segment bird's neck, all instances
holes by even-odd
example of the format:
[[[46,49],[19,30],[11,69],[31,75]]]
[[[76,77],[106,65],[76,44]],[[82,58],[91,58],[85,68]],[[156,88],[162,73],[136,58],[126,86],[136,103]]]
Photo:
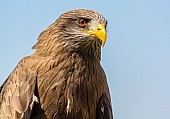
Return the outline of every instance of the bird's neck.
[[[97,100],[101,95],[101,90],[103,89],[102,85],[103,81],[102,74],[101,76],[102,69],[100,64],[100,60],[93,56],[92,57],[88,57],[88,55],[83,57],[80,55],[75,53],[70,56],[69,61],[67,59],[67,62],[72,62],[72,65],[70,65],[71,71],[72,71],[68,79],[67,80],[67,90],[66,92],[67,106],[66,110],[68,111],[70,110],[74,111],[76,105],[76,107],[80,106],[80,107],[85,107],[80,109],[84,112],[88,112],[86,111],[88,110],[90,114],[94,110],[93,107],[95,107],[95,103]],[[78,100],[78,102],[75,101]],[[92,97],[93,95],[93,99]],[[81,106],[80,105],[81,103]]]
[[[103,72],[102,67],[101,67],[99,58],[95,57],[97,55],[87,54],[81,54],[78,52],[69,52],[63,49],[64,50],[58,50],[56,54],[54,56],[50,55],[42,55],[42,54],[37,57],[38,54],[34,54],[34,60],[37,59],[37,64],[33,67],[38,67],[37,71],[38,73],[38,84],[39,90],[44,89],[46,89],[49,85],[51,86],[50,90],[53,92],[57,92],[56,95],[60,95],[57,93],[59,93],[64,97],[59,97],[65,99],[65,101],[63,101],[61,105],[65,105],[67,111],[71,110],[72,111],[77,112],[77,109],[86,112],[90,113],[89,115],[95,114],[94,109],[96,106],[96,102],[102,94],[101,90],[105,87],[103,87],[103,82],[105,82],[105,78]],[[40,92],[40,99],[42,102],[46,100],[46,96],[44,92]],[[57,102],[55,107],[59,106]],[[45,105],[42,107],[44,108],[47,106]],[[43,59],[42,61],[40,60]]]

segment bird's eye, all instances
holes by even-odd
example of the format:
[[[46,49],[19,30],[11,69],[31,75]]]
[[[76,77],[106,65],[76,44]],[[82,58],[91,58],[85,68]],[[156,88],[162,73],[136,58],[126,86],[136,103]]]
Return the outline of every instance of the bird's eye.
[[[88,20],[84,19],[82,19],[82,18],[78,20],[78,22],[79,26],[83,27],[87,26]]]

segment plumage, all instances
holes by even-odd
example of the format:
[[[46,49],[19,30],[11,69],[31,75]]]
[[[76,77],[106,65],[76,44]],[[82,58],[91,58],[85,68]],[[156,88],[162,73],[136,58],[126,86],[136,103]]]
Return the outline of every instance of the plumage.
[[[80,10],[75,10],[69,11],[63,14],[52,24],[40,34],[38,41],[33,47],[36,51],[35,53],[22,59],[0,88],[0,119],[70,119],[113,119],[110,95],[106,77],[103,69],[100,64],[101,56],[101,45],[104,45],[105,41],[105,31],[107,23],[106,19],[97,12],[90,10],[78,9]]]

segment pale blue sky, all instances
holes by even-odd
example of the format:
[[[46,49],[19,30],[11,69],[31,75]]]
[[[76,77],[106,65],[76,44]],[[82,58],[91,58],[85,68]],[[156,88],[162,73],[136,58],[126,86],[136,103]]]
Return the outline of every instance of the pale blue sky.
[[[0,84],[4,81],[22,57],[32,54],[35,51],[30,48],[36,43],[36,40],[41,31],[53,22],[62,13],[72,9],[84,8],[96,10],[108,19],[108,37],[106,45],[102,50],[102,63],[108,78],[114,111],[115,119],[170,119],[170,0],[164,0],[110,0],[106,1],[102,0],[62,0],[63,1],[55,0],[31,0],[27,1],[21,0],[15,0],[7,1],[4,0],[0,2],[0,78]]]

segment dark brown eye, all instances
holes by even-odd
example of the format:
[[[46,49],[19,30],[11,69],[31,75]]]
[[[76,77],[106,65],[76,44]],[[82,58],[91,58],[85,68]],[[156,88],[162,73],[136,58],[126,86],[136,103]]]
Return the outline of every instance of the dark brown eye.
[[[87,23],[88,21],[84,19],[80,19],[78,22],[78,24],[82,27],[87,26]]]

